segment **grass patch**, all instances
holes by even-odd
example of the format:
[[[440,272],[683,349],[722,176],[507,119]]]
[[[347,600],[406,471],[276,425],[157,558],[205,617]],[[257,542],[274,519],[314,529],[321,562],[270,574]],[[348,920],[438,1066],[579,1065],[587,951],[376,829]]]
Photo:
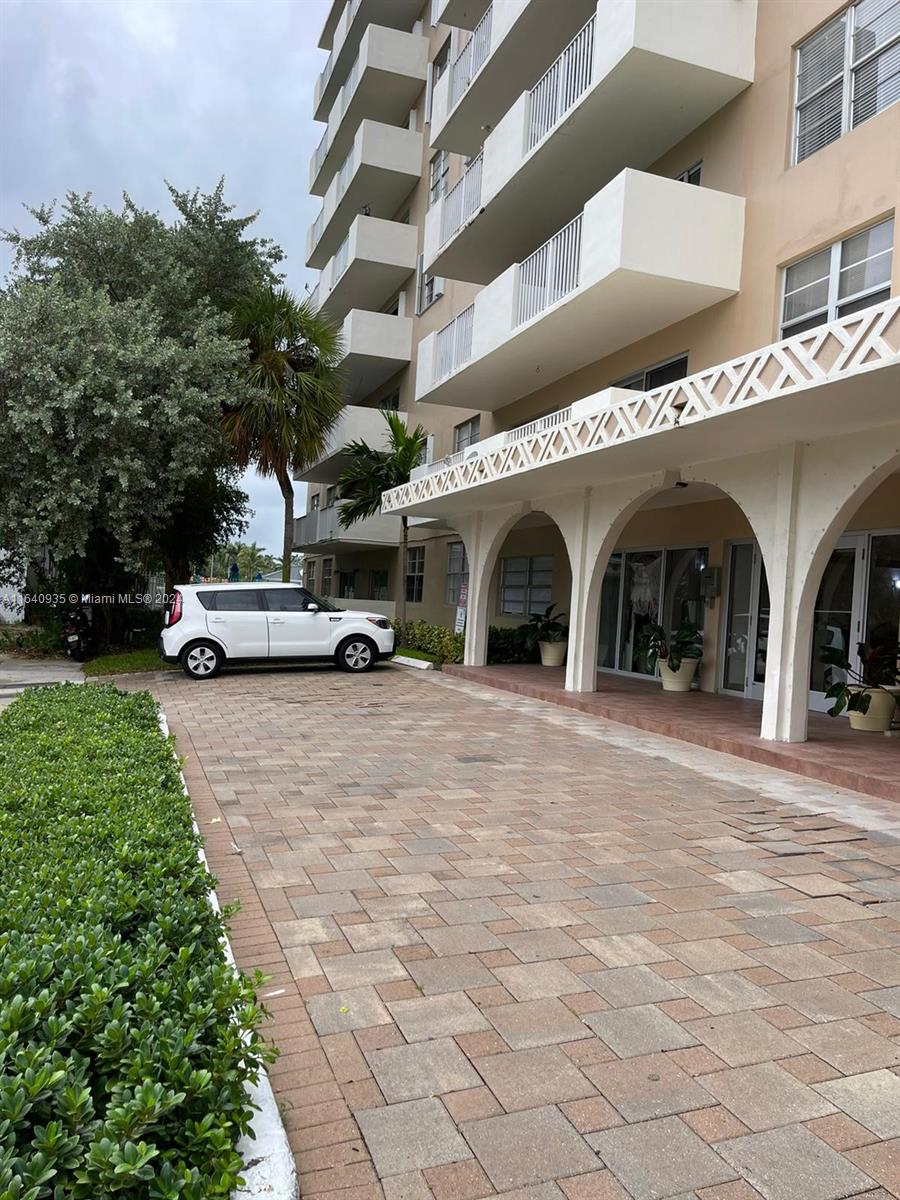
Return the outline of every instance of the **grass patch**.
[[[179,669],[177,664],[163,663],[156,648],[147,647],[142,649],[100,655],[84,663],[85,674],[89,676],[102,676],[123,673],[129,673]]]
[[[410,647],[400,646],[394,653],[398,655],[417,660],[429,662],[439,665],[441,661],[438,657]]]
[[[29,690],[0,715],[0,1032],[0,1195],[15,1200],[92,1200],[115,1196],[127,1200],[225,1200],[240,1179],[241,1161],[234,1146],[252,1116],[244,1087],[267,1057],[252,983],[225,963],[221,941],[224,920],[208,904],[212,881],[198,860],[190,808],[170,746],[158,727],[158,708],[148,693],[128,695],[108,685],[65,685]]]

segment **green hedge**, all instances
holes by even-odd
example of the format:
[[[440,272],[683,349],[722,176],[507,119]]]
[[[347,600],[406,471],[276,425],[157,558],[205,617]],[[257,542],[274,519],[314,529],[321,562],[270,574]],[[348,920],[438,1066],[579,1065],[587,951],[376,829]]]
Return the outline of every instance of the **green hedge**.
[[[464,633],[457,634],[446,627],[417,620],[407,622],[403,644],[430,656],[440,663],[463,663]],[[540,661],[537,647],[529,648],[524,638],[528,625],[513,628],[489,627],[487,658],[488,663],[527,663]],[[393,621],[393,628],[400,638],[399,622]]]
[[[258,1031],[261,1015],[251,982],[225,964],[221,942],[223,922],[209,906],[211,880],[196,858],[199,845],[170,744],[159,731],[157,706],[147,693],[127,695],[108,685],[66,685],[29,691],[0,715],[0,1131],[0,1199],[5,1200],[102,1200],[204,1200],[227,1196],[239,1180],[241,1162],[234,1145],[252,1116],[244,1088],[268,1055]]]
[[[405,633],[402,637],[403,644],[412,649],[418,650],[430,656],[439,663],[459,663],[463,662],[464,633],[457,634],[447,627],[430,624],[422,620],[406,621]],[[393,621],[393,628],[401,638],[399,622]]]

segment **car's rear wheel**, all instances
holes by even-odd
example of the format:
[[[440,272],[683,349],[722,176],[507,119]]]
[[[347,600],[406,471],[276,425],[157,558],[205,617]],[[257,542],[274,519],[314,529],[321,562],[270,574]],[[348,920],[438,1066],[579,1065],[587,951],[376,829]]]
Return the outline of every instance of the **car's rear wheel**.
[[[196,680],[204,680],[214,678],[221,670],[225,660],[225,656],[221,648],[210,642],[197,642],[189,646],[183,651],[180,659],[182,668],[189,677]]]
[[[362,636],[355,636],[347,639],[339,645],[335,656],[336,664],[343,670],[354,673],[361,673],[371,669],[377,661],[377,648],[371,640]]]

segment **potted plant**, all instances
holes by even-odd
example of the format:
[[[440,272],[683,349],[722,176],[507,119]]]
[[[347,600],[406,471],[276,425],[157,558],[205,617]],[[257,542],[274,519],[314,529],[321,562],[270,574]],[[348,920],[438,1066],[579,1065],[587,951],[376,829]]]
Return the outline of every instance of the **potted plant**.
[[[528,625],[524,626],[526,644],[532,653],[536,645],[540,651],[542,666],[558,667],[564,663],[567,647],[567,629],[561,620],[566,614],[554,615],[555,604],[550,604],[542,614],[531,614]]]
[[[894,641],[875,647],[863,642],[858,644],[859,669],[852,663],[844,650],[837,647],[826,647],[821,651],[819,662],[843,671],[845,678],[835,682],[827,689],[825,696],[834,702],[828,713],[835,718],[847,709],[851,727],[858,730],[887,732],[891,728],[900,698],[900,643]]]
[[[639,635],[637,651],[653,671],[659,663],[660,676],[664,690],[681,692],[690,691],[698,663],[702,659],[703,647],[703,636],[701,631],[694,626],[684,625],[669,636],[660,624],[647,624]]]

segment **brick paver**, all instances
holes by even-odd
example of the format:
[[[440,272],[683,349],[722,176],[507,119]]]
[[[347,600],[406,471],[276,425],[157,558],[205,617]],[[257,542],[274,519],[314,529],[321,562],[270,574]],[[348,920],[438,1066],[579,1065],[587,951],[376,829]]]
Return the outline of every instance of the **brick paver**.
[[[240,966],[269,976],[261,990],[282,1055],[271,1071],[306,1195],[333,1200],[474,1200],[500,1193],[510,1200],[754,1200],[899,1196],[900,1072],[900,813],[888,804],[796,778],[614,724],[443,677],[385,668],[359,679],[316,668],[233,673],[201,686],[171,674],[151,680],[174,731],[222,902],[241,901],[232,940]]]

